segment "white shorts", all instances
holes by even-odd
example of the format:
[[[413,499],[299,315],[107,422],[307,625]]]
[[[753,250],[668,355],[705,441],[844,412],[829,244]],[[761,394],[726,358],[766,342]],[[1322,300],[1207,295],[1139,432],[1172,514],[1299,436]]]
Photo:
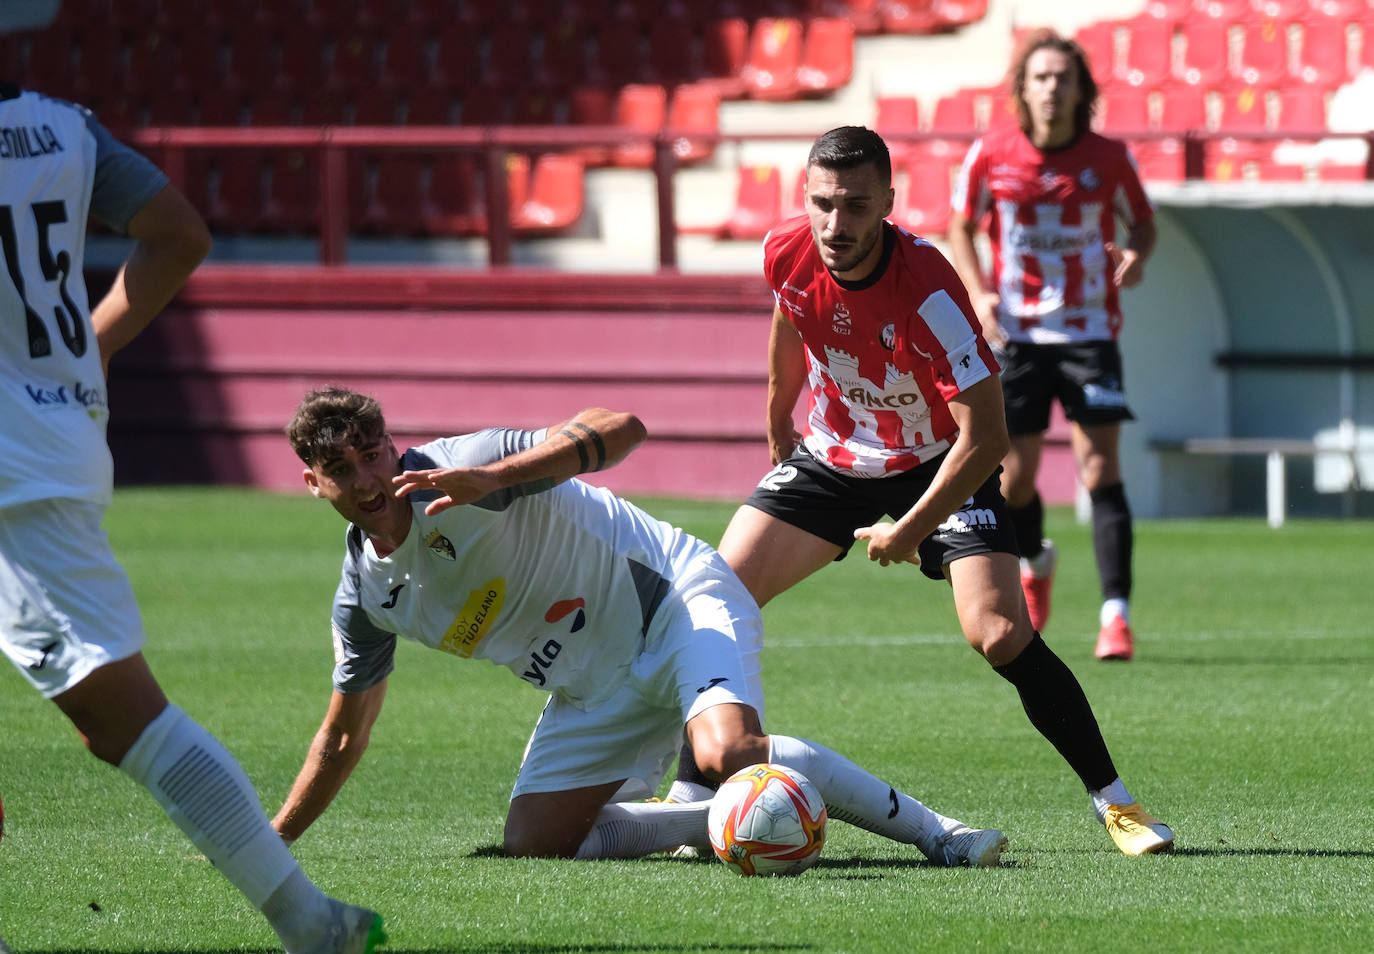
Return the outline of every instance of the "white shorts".
[[[0,649],[45,698],[51,698],[76,685],[97,667],[134,655],[142,649],[145,638],[140,615],[128,577],[116,561],[101,525],[103,506],[76,500],[46,500],[0,509]]]
[[[685,723],[705,709],[725,703],[740,703],[755,709],[762,724],[764,713],[760,660],[762,625],[759,609],[748,591],[719,556],[713,553],[688,580],[678,580],[653,621],[644,651],[633,662],[623,687],[602,705],[583,711],[551,695],[530,738],[512,796],[561,791],[626,780],[612,800],[623,801],[653,796],[679,751]]]

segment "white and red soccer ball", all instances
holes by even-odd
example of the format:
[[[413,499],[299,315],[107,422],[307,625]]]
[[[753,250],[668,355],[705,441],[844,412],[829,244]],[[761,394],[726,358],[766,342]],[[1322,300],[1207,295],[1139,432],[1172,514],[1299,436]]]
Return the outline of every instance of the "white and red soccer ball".
[[[796,875],[813,865],[818,858],[825,839],[827,814],[822,797],[813,784],[798,772],[778,764],[760,763],[741,770],[724,781],[712,800],[708,815],[708,834],[716,855],[742,875]]]

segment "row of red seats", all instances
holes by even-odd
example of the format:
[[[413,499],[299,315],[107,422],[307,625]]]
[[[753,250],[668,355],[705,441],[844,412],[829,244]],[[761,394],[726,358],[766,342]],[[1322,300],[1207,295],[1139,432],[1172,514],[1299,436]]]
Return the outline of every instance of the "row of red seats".
[[[1265,18],[1239,25],[1215,18],[1180,23],[1146,16],[1123,22],[1102,21],[1080,29],[1075,36],[1088,55],[1100,84],[1152,88],[1168,83],[1210,87],[1286,83],[1310,83],[1329,87],[1345,83],[1364,68],[1374,68],[1374,7],[1364,19],[1318,18],[1305,21]]]
[[[480,160],[473,156],[394,153],[380,156],[351,156],[347,164],[347,204],[350,233],[366,235],[405,236],[474,236],[488,231],[486,193]],[[315,234],[319,227],[319,172],[315,153],[303,150],[265,150],[243,149],[190,157],[181,187],[218,234]],[[512,153],[506,167],[510,221],[518,235],[553,234],[575,226],[584,209],[583,164],[576,156],[549,154],[532,157]]]
[[[798,170],[787,182],[781,169],[773,166],[743,165],[738,170],[734,209],[725,223],[704,230],[722,238],[739,240],[760,239],[776,224],[803,212],[805,169]],[[894,166],[894,208],[890,220],[917,234],[936,236],[943,233],[948,226],[952,182],[959,164],[933,154],[927,154],[898,162]]]
[[[1145,16],[1174,21],[1197,20],[1223,20],[1235,22],[1276,18],[1294,19],[1311,18],[1356,18],[1374,8],[1374,3],[1369,0],[1149,0],[1144,11]]]

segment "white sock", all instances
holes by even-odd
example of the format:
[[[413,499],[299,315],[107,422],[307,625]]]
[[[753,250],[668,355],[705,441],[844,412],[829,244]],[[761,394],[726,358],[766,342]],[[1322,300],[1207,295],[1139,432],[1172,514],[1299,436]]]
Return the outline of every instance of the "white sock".
[[[145,728],[118,767],[150,791],[172,820],[221,873],[266,915],[289,949],[301,945],[291,923],[306,918],[316,934],[327,917],[328,899],[304,874],[266,816],[254,788],[234,758],[218,740],[176,706],[170,705]],[[291,912],[283,914],[281,904],[268,904],[289,897]],[[289,942],[282,929],[293,935]]]
[[[672,784],[665,800],[670,802],[683,804],[712,799],[715,790],[707,786],[689,781],[675,780]]]
[[[709,850],[707,819],[710,801],[699,801],[689,804],[674,804],[663,802],[613,803],[602,806],[588,835],[575,854],[577,860],[635,858],[685,845]]]
[[[825,802],[829,816],[903,843],[915,844],[927,858],[945,864],[940,842],[945,835],[963,826],[963,822],[942,816],[831,750],[810,741],[779,735],[770,735],[770,760],[794,769],[804,775],[817,787]]]
[[[1100,823],[1105,823],[1105,809],[1110,805],[1126,806],[1135,801],[1119,777],[1102,789],[1090,792],[1096,817]]]
[[[1104,601],[1100,613],[1100,625],[1105,626],[1118,616],[1125,622],[1129,623],[1129,605],[1127,600],[1119,598],[1114,598]]]

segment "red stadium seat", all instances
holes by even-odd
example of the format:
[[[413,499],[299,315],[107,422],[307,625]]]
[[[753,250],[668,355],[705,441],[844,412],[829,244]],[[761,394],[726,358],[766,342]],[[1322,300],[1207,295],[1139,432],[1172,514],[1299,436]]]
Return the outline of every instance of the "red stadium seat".
[[[1238,78],[1248,85],[1272,85],[1285,81],[1289,75],[1288,52],[1288,23],[1273,19],[1266,19],[1246,25],[1243,29],[1243,40],[1236,71]]]
[[[902,138],[906,134],[919,132],[919,101],[913,96],[879,96],[875,102],[875,116],[873,128],[887,143],[894,163],[899,163],[911,152],[914,144],[913,140]]]
[[[578,25],[570,22],[563,22],[552,26],[544,35],[542,47],[538,60],[536,75],[541,83],[567,86],[586,80],[588,65],[586,35]]]
[[[656,133],[663,128],[667,115],[667,91],[659,84],[628,84],[621,89],[616,99],[615,124],[644,133]],[[654,147],[651,142],[618,145],[612,151],[611,161],[615,166],[645,168],[653,164]]]
[[[471,86],[463,89],[459,105],[459,119],[461,125],[470,126],[500,125],[509,121],[510,89],[487,86]]]
[[[723,99],[739,98],[745,94],[745,86],[741,74],[749,55],[750,28],[748,22],[741,17],[729,17],[707,22],[702,37],[702,56],[709,80],[717,89]]]
[[[1294,86],[1290,85],[1279,90],[1279,112],[1278,127],[1286,132],[1292,131],[1323,130],[1327,129],[1326,102],[1326,93],[1322,88],[1314,86]]]
[[[544,85],[531,85],[508,91],[511,109],[508,119],[512,124],[527,125],[551,125],[559,122],[562,114],[562,105],[558,87]]]
[[[939,0],[882,0],[879,5],[879,15],[883,31],[890,33],[931,33],[941,28],[942,24],[938,12]]]
[[[421,221],[423,186],[426,161],[416,154],[399,153],[383,156],[377,160],[366,191],[366,201],[358,221],[352,224],[362,233],[398,236],[416,234],[423,231]]]
[[[1312,11],[1312,5],[1311,0],[1252,0],[1254,14],[1260,17],[1284,20],[1291,20],[1308,16]]]
[[[235,89],[224,86],[200,91],[195,96],[196,108],[196,123],[202,126],[234,126],[243,124],[248,117],[244,97]]]
[[[1184,179],[1184,150],[1181,140],[1168,138],[1131,143],[1131,151],[1136,161],[1140,176],[1144,182],[1176,182]]]
[[[1075,41],[1083,48],[1092,74],[1102,82],[1106,82],[1116,74],[1116,33],[1118,25],[1117,21],[1098,21],[1081,27],[1074,34]]]
[[[204,202],[200,209],[212,231],[239,233],[251,232],[260,224],[259,211],[263,205],[262,178],[262,155],[255,149],[226,149],[215,158],[208,168],[206,190]]]
[[[512,211],[512,225],[517,233],[545,233],[563,230],[575,224],[580,218],[584,209],[583,164],[571,155],[547,154],[538,157],[533,164],[527,198]]]
[[[807,20],[800,63],[796,75],[797,83],[805,93],[824,93],[838,89],[848,83],[853,73],[854,29],[848,20],[835,17]]]
[[[779,218],[780,222],[806,213],[805,202],[806,176],[806,168],[798,169],[792,183],[784,188],[780,209]]]
[[[483,84],[494,87],[517,86],[528,81],[533,71],[530,52],[531,42],[529,30],[517,23],[507,21],[499,24],[492,30],[484,69],[481,75]]]
[[[650,21],[648,31],[648,65],[654,80],[667,86],[694,81],[707,75],[707,69],[701,59],[699,46],[690,40],[695,30],[693,21],[680,17],[655,17]]]
[[[1322,163],[1317,170],[1318,178],[1324,182],[1361,182],[1366,181],[1365,167],[1361,165],[1354,165],[1331,163]]]
[[[1302,164],[1281,163],[1274,161],[1271,155],[1262,155],[1256,159],[1254,166],[1257,178],[1262,181],[1279,182],[1299,182],[1306,180],[1306,169]]]
[[[175,45],[177,53],[176,67],[172,74],[158,79],[158,86],[169,81],[193,93],[221,86],[232,81],[232,77],[220,68],[225,59],[232,63],[232,52],[216,37],[200,31],[194,31],[175,38],[168,37],[169,42]]]
[[[924,236],[941,235],[947,230],[951,209],[951,184],[952,170],[948,162],[911,162],[904,165],[904,182],[896,191],[896,199],[891,219],[895,224],[915,234]]]
[[[226,30],[226,59],[224,70],[224,84],[230,86],[251,98],[270,92],[285,92],[291,88],[286,70],[306,68],[303,64],[286,63],[287,51],[285,44],[281,45],[281,61],[277,55],[278,42],[276,34],[263,34],[237,23]],[[190,77],[186,81],[197,94],[213,85]],[[295,56],[303,55],[302,47],[292,44]],[[183,50],[183,61],[187,56]]]
[[[881,11],[883,0],[820,0],[812,5],[812,12],[818,15],[841,16],[847,19],[853,26],[856,33],[868,35],[880,32],[882,28]]]
[[[286,31],[281,34],[280,59],[280,81],[291,89],[310,89],[320,84],[324,69],[318,37],[304,31]]]
[[[463,236],[481,234],[487,231],[483,180],[479,159],[466,153],[437,156],[430,167],[428,192],[420,214],[421,226],[426,234]]]
[[[696,162],[710,157],[715,152],[715,144],[712,140],[692,138],[691,133],[715,134],[719,129],[719,96],[712,86],[704,84],[685,84],[675,87],[669,101],[666,124],[670,129],[688,134],[674,139],[673,148],[677,161],[685,163]]]
[[[1204,176],[1209,182],[1238,182],[1257,177],[1257,165],[1266,154],[1272,152],[1272,144],[1226,139],[1212,140],[1207,147],[1204,163]]]
[[[428,85],[431,73],[427,59],[428,33],[420,27],[398,23],[382,33],[380,80],[383,86],[402,93],[410,93]]]
[[[324,86],[317,86],[300,101],[300,121],[305,126],[328,126],[349,124],[352,119],[352,105],[344,95],[335,89]]]
[[[1151,127],[1147,94],[1145,90],[1129,87],[1104,92],[1099,99],[1099,107],[1101,111],[1101,129],[1115,136],[1125,133],[1132,133],[1146,131]]]
[[[795,97],[800,89],[797,74],[801,61],[803,28],[800,20],[788,17],[766,17],[758,20],[750,34],[749,57],[740,74],[748,94],[755,99],[783,100]]]
[[[188,90],[171,84],[165,84],[146,98],[147,108],[146,123],[151,126],[171,126],[190,125],[194,121],[195,111],[191,95]]]
[[[1201,87],[1186,85],[1164,87],[1162,92],[1159,125],[1161,129],[1172,132],[1181,132],[1191,130],[1204,130],[1207,125],[1207,115],[1205,93]]]
[[[1227,23],[1214,19],[1184,21],[1181,28],[1183,51],[1178,67],[1177,78],[1188,84],[1209,87],[1219,84],[1229,76],[1229,40]]]
[[[1239,89],[1222,92],[1222,107],[1217,132],[1258,132],[1270,128],[1267,113],[1267,91],[1260,87],[1245,86]]]
[[[1149,0],[1142,15],[1178,22],[1191,15],[1195,7],[1194,0]]]
[[[619,18],[602,25],[597,31],[597,47],[593,62],[591,76],[592,81],[618,86],[645,81],[649,76],[647,45],[647,38],[638,21]]]
[[[930,128],[933,132],[964,133],[976,131],[975,98],[971,90],[961,90],[937,99]]]
[[[1351,78],[1348,62],[1347,25],[1344,21],[1326,18],[1308,20],[1302,26],[1298,50],[1291,63],[1293,78],[1301,82],[1328,87],[1339,85]],[[1374,43],[1374,34],[1367,30],[1365,44]]]
[[[1168,78],[1172,70],[1173,24],[1169,21],[1148,17],[1141,17],[1127,23],[1127,49],[1123,60],[1116,69],[1116,76],[1133,87],[1153,88]]]
[[[971,24],[983,19],[987,14],[988,0],[940,0],[936,7],[937,29],[953,29]]]
[[[332,54],[329,58],[330,67],[325,83],[336,90],[351,92],[372,84],[378,75],[379,60],[377,43],[372,34],[352,33],[343,33],[335,36],[332,43]]]
[[[1253,9],[1252,0],[1198,0],[1194,10],[1203,17],[1218,21],[1236,21],[1247,17]]]
[[[427,85],[411,90],[405,100],[405,124],[410,125],[452,125],[455,121],[456,111],[453,97],[445,89]]]
[[[352,122],[357,125],[371,125],[386,126],[398,124],[401,116],[401,105],[398,94],[389,89],[381,87],[366,87],[352,97]]]
[[[733,239],[761,239],[781,218],[781,175],[777,167],[753,166],[741,166],[738,171],[739,176],[734,211],[721,230],[722,237]]]
[[[480,37],[469,27],[461,23],[447,22],[437,33],[432,75],[429,79],[429,85],[456,92],[479,84],[481,76],[479,49]]]

